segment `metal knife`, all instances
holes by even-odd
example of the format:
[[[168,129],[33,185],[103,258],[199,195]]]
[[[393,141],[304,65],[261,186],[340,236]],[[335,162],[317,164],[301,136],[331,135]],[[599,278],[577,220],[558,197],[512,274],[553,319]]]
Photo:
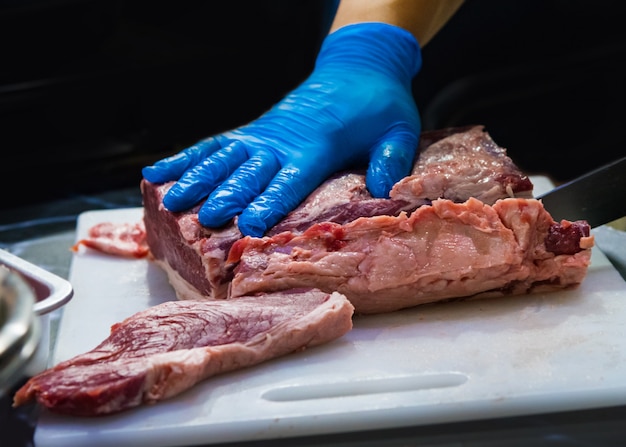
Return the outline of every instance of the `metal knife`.
[[[620,218],[626,216],[626,156],[613,162],[609,163],[536,197],[541,200],[545,208],[557,222],[563,219],[572,221],[579,220],[586,220],[593,227],[600,226]]]

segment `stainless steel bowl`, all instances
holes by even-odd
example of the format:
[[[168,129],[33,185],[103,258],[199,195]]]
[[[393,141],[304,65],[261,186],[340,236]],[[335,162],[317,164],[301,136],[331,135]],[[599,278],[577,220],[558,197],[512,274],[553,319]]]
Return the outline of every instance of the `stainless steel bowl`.
[[[50,318],[53,311],[60,310],[74,296],[71,284],[66,280],[5,250],[0,249],[0,396],[4,396],[20,379],[33,376],[49,367],[51,338]]]
[[[0,395],[4,395],[23,375],[25,369],[35,354],[41,338],[41,324],[34,311],[36,300],[35,293],[24,278],[18,273],[11,270],[4,265],[0,265]]]

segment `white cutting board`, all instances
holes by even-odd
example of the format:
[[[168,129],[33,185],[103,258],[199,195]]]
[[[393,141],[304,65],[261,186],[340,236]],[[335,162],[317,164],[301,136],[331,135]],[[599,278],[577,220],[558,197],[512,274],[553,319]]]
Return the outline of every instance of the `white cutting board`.
[[[35,434],[36,447],[69,447],[127,445],[151,447],[210,444],[462,421],[626,404],[626,284],[599,249],[595,248],[587,278],[578,290],[501,299],[429,305],[386,315],[355,317],[353,330],[336,342],[273,360],[252,368],[211,378],[174,399],[111,416],[92,418],[64,417],[43,410]],[[111,325],[145,308],[175,297],[163,272],[146,260],[127,260],[86,251],[74,257],[69,278],[74,288],[74,297],[64,308],[54,358],[55,363],[92,349],[107,336]],[[86,212],[79,217],[77,238],[85,237],[88,228],[99,222],[137,222],[141,217],[141,208],[120,210]],[[533,179],[537,190],[542,179]]]

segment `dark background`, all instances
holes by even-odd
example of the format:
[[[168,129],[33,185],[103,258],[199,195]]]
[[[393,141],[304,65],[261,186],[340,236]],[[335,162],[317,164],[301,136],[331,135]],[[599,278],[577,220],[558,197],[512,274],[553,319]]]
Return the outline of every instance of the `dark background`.
[[[141,167],[193,144],[196,140],[255,119],[307,76],[324,33],[328,2],[321,0],[232,0],[225,2],[184,0],[175,2],[76,0],[0,0],[0,122],[2,154],[0,168],[3,190],[0,209],[138,185]],[[494,139],[529,173],[547,174],[560,183],[624,154],[626,32],[626,2],[605,0],[468,0],[449,24],[423,50],[423,68],[414,81],[414,91],[425,129],[468,124],[484,124]]]

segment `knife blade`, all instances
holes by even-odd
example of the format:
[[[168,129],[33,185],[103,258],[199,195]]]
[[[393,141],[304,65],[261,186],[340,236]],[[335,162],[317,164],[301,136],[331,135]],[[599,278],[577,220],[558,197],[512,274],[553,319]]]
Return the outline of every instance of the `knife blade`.
[[[600,167],[536,197],[541,200],[545,208],[557,222],[563,219],[572,221],[579,220],[586,220],[593,227],[600,226],[626,216],[626,157],[623,157]]]

